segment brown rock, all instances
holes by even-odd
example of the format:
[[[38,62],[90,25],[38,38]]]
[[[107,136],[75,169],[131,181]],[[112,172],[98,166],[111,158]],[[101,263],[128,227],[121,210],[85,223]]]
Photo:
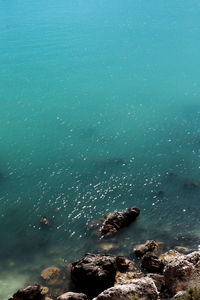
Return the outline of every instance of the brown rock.
[[[44,294],[42,292],[42,287],[39,285],[36,285],[32,286],[27,286],[27,287],[23,289],[19,289],[9,300],[43,300],[44,298]]]
[[[141,257],[147,253],[148,252],[155,252],[153,253],[158,254],[159,249],[161,248],[161,244],[152,240],[148,240],[143,244],[142,244],[135,246],[133,250],[135,254],[137,257]]]
[[[61,270],[59,268],[55,267],[49,267],[45,269],[41,272],[41,276],[43,280],[44,280],[47,285],[52,286],[60,285],[62,282],[62,277]]]
[[[43,216],[40,221],[40,225],[43,227],[49,227],[50,226],[50,222],[48,218],[45,216]]]
[[[115,280],[115,285],[118,284],[128,284],[132,282],[132,280],[140,278],[143,278],[144,276],[145,275],[141,272],[139,271],[135,271],[133,272],[129,272],[123,273],[117,272]]]
[[[123,256],[117,256],[116,259],[116,263],[118,271],[123,273],[124,272],[128,272],[126,271],[136,269],[136,267],[134,265],[133,261],[132,261],[128,259]]]
[[[157,288],[160,293],[164,291],[165,287],[165,281],[164,276],[159,274],[153,273],[149,273],[147,276],[152,279],[153,279],[154,282]]]
[[[147,252],[142,258],[141,265],[141,267],[149,272],[162,273],[164,268],[164,266],[163,262],[159,260],[157,256],[153,255],[151,252]]]
[[[49,289],[48,287],[42,286],[41,287],[41,293],[42,295],[46,295],[48,293]]]
[[[105,236],[108,236],[119,231],[120,231],[120,229],[131,224],[139,215],[140,214],[140,210],[137,208],[133,207],[124,212],[114,212],[110,213],[105,216],[105,220],[102,225],[100,229],[100,233]]]

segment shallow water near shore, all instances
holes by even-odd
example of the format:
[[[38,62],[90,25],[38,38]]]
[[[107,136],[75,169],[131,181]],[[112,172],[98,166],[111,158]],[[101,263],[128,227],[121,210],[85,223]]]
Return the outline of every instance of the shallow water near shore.
[[[0,80],[1,84],[0,95],[1,106],[0,115],[0,240],[0,299],[5,300],[18,288],[38,280],[41,269],[52,265],[63,266],[81,257],[87,252],[102,252],[100,244],[106,242],[116,244],[113,253],[131,256],[133,246],[148,239],[154,239],[164,242],[165,249],[177,246],[185,246],[192,250],[198,249],[200,234],[200,127],[200,70],[198,65],[200,45],[199,36],[199,17],[200,5],[198,1],[125,1],[47,1],[0,1],[0,61],[1,65]],[[122,211],[133,206],[140,208],[142,213],[136,222],[109,239],[101,240],[93,234],[89,224],[111,211]],[[41,227],[40,221],[43,216],[49,217],[50,225],[49,229]]]

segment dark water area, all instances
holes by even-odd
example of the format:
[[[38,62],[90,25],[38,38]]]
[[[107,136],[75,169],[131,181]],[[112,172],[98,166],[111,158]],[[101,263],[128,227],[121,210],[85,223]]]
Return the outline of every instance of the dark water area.
[[[38,281],[41,270],[51,265],[62,267],[89,252],[103,252],[102,243],[114,244],[114,248],[108,252],[133,257],[132,248],[150,238],[163,242],[164,250],[182,245],[194,251],[199,248],[200,228],[199,214],[200,210],[200,70],[198,66],[200,45],[199,34],[199,17],[200,5],[198,1],[125,1],[63,1],[30,1],[0,2],[0,64],[0,99],[1,103],[0,118],[0,240],[0,298],[6,300],[15,291],[26,284]],[[110,238],[102,239],[95,235],[90,225],[110,211],[123,211],[132,206],[140,207],[141,213],[137,221]],[[45,229],[40,222],[43,215],[49,219],[50,227]]]

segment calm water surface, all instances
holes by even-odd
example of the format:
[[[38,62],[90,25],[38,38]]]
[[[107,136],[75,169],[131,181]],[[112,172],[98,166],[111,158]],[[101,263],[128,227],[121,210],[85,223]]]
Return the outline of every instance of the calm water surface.
[[[199,1],[129,0],[99,0],[93,1],[73,0],[46,1],[0,0],[0,195],[0,299],[5,300],[17,289],[28,283],[38,281],[40,272],[45,267],[53,265],[61,266],[81,257],[87,251],[95,252],[100,251],[99,245],[102,241],[93,235],[88,225],[110,211],[123,210],[135,205],[141,209],[141,215],[136,223],[125,229],[108,241],[114,242],[118,249],[113,252],[131,256],[133,246],[148,239],[156,239],[164,242],[166,248],[183,245],[193,250],[198,248],[200,236],[200,74],[199,62],[200,42]],[[40,227],[41,216],[47,216],[52,224],[49,230]]]

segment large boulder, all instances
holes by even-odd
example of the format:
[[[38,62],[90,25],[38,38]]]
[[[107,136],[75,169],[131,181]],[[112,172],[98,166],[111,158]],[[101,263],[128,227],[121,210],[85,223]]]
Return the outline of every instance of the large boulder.
[[[112,212],[106,215],[103,223],[99,230],[102,235],[107,236],[108,236],[119,231],[122,228],[129,225],[130,224],[139,216],[140,212],[141,211],[137,208],[133,207],[124,212]]]
[[[61,296],[57,297],[57,300],[86,300],[88,299],[86,295],[82,293],[67,292],[67,293],[62,294]]]
[[[72,263],[71,276],[72,280],[77,288],[89,295],[97,295],[104,290],[114,285],[117,268],[116,260],[116,256],[96,254],[86,254],[85,257],[76,262]]]
[[[49,290],[42,287],[39,285],[34,285],[32,286],[27,286],[26,288],[20,289],[8,300],[43,300],[45,295],[48,291]]]
[[[134,279],[130,281],[126,284],[118,284],[104,291],[100,294],[94,299],[92,300],[131,300],[135,296],[140,298],[140,297],[144,300],[154,300],[158,299],[159,295],[159,293],[154,282],[151,278],[145,277],[138,279]]]
[[[156,242],[153,240],[147,240],[144,244],[136,245],[133,250],[135,254],[137,257],[141,257],[147,253],[148,252],[152,252],[156,254],[159,252],[160,247],[160,243]]]
[[[167,288],[172,295],[176,294],[179,291],[183,290],[188,286],[188,282],[193,278],[194,272],[194,265],[190,262],[186,260],[184,256],[181,256],[167,263],[164,269],[164,272],[165,284]]]

